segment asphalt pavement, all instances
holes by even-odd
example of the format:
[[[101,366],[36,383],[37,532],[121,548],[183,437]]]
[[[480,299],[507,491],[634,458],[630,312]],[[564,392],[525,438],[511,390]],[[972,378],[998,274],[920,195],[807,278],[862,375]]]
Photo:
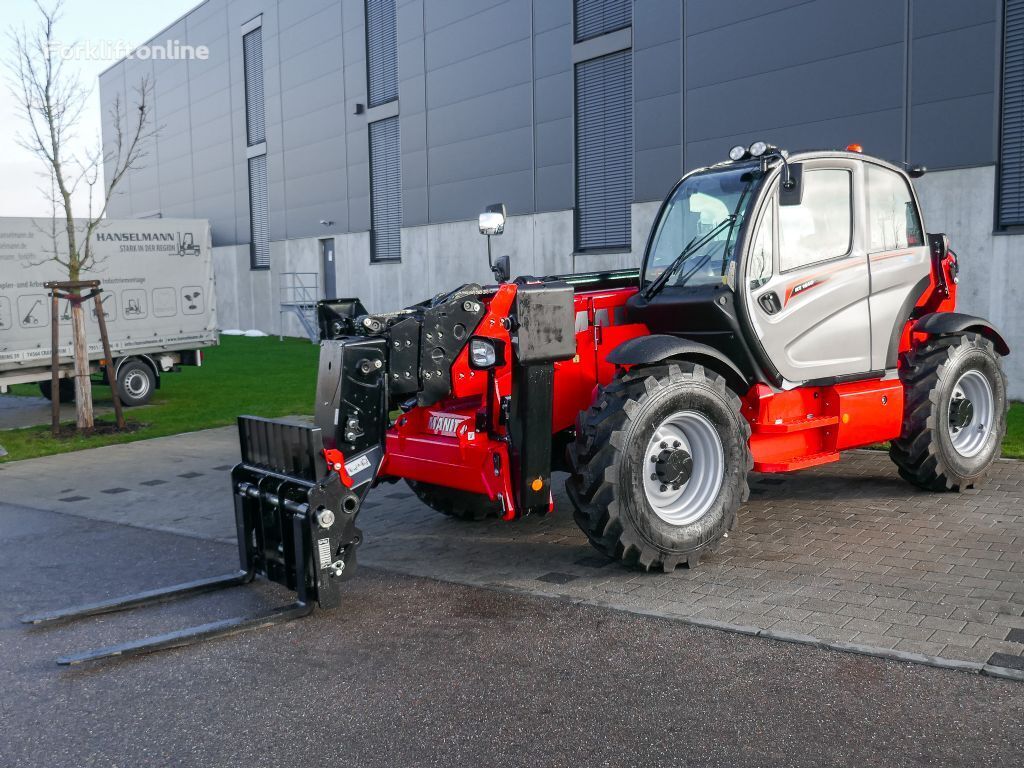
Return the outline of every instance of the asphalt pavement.
[[[346,606],[288,624],[163,653],[67,669],[53,664],[60,653],[271,607],[289,598],[275,587],[260,585],[47,629],[28,629],[16,621],[21,614],[114,595],[129,585],[147,588],[233,569],[235,548],[224,543],[0,504],[0,766],[29,766],[551,766],[601,765],[817,766],[1018,765],[1024,743],[1024,684],[754,638],[557,599],[536,598],[366,569],[351,581]]]

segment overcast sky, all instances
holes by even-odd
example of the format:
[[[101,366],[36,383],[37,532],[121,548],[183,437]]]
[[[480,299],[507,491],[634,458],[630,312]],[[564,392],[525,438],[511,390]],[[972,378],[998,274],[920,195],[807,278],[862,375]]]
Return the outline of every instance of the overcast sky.
[[[106,50],[129,49],[144,42],[198,4],[199,0],[65,0],[63,17],[57,28],[57,37],[62,44],[87,43],[98,55]],[[5,69],[0,98],[0,216],[50,216],[51,209],[48,199],[38,188],[46,181],[44,164],[15,143],[16,136],[25,129],[16,99],[10,93]],[[78,71],[83,83],[92,88],[88,109],[78,130],[79,141],[98,146],[100,130],[98,75],[117,60],[114,56],[104,59],[81,56],[68,61],[68,65]],[[4,9],[1,19],[0,54],[5,64],[14,55],[9,33],[12,29],[37,25],[39,16],[32,0],[2,0]],[[86,213],[82,206],[80,216]]]

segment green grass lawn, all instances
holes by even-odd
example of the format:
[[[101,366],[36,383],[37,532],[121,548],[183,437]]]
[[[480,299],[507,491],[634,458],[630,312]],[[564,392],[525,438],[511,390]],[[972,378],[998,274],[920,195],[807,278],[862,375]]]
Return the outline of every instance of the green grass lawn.
[[[1024,459],[1024,403],[1013,403],[1009,411],[1007,432],[1003,444],[1003,456],[1009,458]]]
[[[165,374],[150,406],[140,409],[126,409],[127,419],[143,426],[132,433],[53,439],[47,426],[0,431],[0,443],[9,453],[0,462],[4,462],[233,424],[239,414],[273,417],[313,412],[319,346],[297,339],[222,337],[220,346],[206,351],[202,368],[185,367],[180,372]],[[1024,460],[1024,404],[1013,403],[1002,455]],[[35,384],[12,387],[12,394],[39,396]],[[97,403],[110,403],[109,387],[94,386]],[[100,421],[113,421],[112,414]]]
[[[222,337],[220,346],[205,351],[203,367],[183,367],[180,372],[164,374],[149,407],[125,410],[126,419],[144,426],[131,433],[53,438],[48,426],[0,431],[0,443],[9,453],[0,462],[16,460],[233,424],[239,414],[275,417],[313,412],[319,347],[304,339]],[[94,385],[94,396],[98,404],[111,404],[109,387]],[[12,394],[39,396],[37,384],[12,386]],[[97,420],[113,422],[112,414]]]

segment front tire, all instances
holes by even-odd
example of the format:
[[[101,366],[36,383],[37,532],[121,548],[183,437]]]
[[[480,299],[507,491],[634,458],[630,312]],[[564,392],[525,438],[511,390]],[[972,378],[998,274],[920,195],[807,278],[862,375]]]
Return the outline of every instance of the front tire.
[[[480,521],[490,517],[499,517],[502,511],[500,503],[489,500],[486,496],[465,491],[406,479],[407,483],[421,501],[436,511],[450,517],[466,521]]]
[[[753,464],[749,446],[750,426],[741,414],[741,402],[718,374],[691,363],[631,369],[601,390],[594,405],[582,417],[569,456],[573,472],[565,487],[576,509],[575,519],[594,547],[607,556],[646,570],[659,567],[668,573],[681,563],[694,568],[736,525],[738,508],[749,497],[748,474]]]
[[[958,337],[935,339],[907,355],[900,373],[905,389],[904,419],[901,436],[891,443],[890,456],[904,479],[921,488],[933,491],[957,491],[972,487],[981,480],[999,456],[1005,431],[1008,406],[1006,376],[992,342],[977,334],[969,333]]]

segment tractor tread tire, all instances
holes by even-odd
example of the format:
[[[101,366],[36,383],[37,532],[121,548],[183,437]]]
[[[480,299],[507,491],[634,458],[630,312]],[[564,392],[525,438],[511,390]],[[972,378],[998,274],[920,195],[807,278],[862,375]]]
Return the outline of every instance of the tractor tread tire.
[[[593,405],[579,417],[576,442],[568,447],[571,474],[566,483],[566,490],[575,508],[574,518],[593,546],[608,557],[643,570],[660,569],[669,573],[681,564],[694,569],[704,556],[715,551],[730,530],[737,530],[737,508],[749,498],[748,473],[752,470],[753,460],[749,449],[750,425],[741,414],[741,401],[721,376],[696,364],[680,362],[655,366],[630,369],[602,388]],[[736,418],[734,439],[738,439],[738,466],[726,467],[726,476],[720,494],[727,494],[723,524],[708,538],[685,550],[665,548],[656,544],[644,535],[629,515],[621,514],[623,498],[618,482],[618,474],[627,447],[624,443],[633,428],[634,415],[653,397],[661,395],[666,387],[686,383],[696,388],[712,389],[731,406]]]
[[[901,477],[916,486],[929,491],[958,491],[972,487],[984,478],[991,466],[992,460],[978,470],[966,472],[953,466],[954,459],[940,439],[940,430],[944,429],[943,419],[947,418],[943,400],[945,387],[951,387],[962,371],[958,363],[965,350],[969,352],[979,351],[992,360],[1001,380],[1001,391],[994,392],[996,413],[996,457],[1006,429],[1006,416],[1009,406],[1006,377],[991,341],[978,334],[968,333],[960,336],[937,338],[906,354],[900,372],[905,391],[903,424],[900,437],[891,442],[889,454]]]
[[[422,482],[410,480],[405,481],[421,501],[436,511],[456,519],[473,522],[501,516],[502,512],[500,503],[488,499],[483,495]]]

